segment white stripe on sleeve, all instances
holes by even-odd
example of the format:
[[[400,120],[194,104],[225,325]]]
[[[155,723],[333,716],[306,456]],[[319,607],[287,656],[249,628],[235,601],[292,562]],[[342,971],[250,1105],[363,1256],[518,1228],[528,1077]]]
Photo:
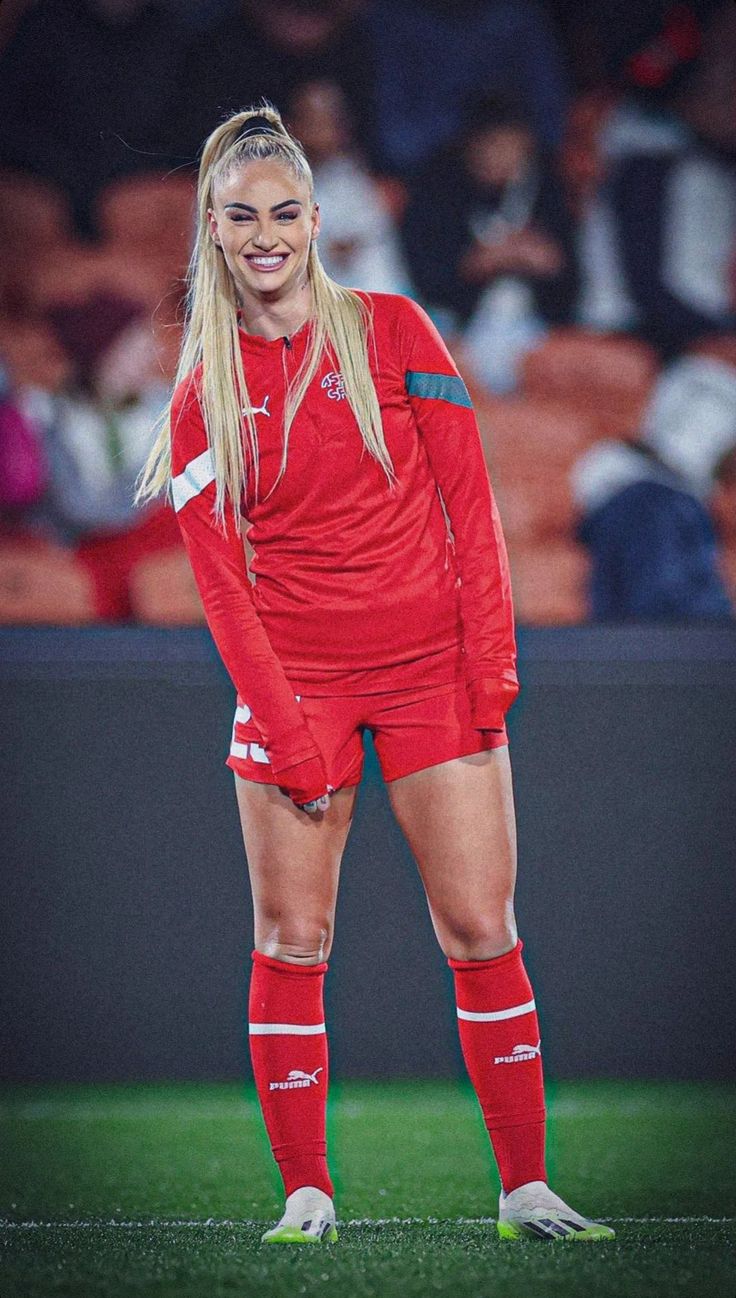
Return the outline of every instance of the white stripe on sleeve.
[[[193,498],[200,493],[211,483],[215,480],[215,474],[211,452],[209,448],[189,462],[183,471],[172,479],[172,491],[174,508],[177,513]]]

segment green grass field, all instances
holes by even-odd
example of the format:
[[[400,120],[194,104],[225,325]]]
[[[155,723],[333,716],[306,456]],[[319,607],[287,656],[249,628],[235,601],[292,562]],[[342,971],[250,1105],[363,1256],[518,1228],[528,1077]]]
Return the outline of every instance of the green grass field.
[[[497,1298],[675,1298],[681,1295],[736,1297],[736,1173],[734,1169],[734,1087],[674,1083],[576,1083],[550,1087],[549,1181],[574,1207],[611,1222],[618,1232],[615,1243],[500,1243],[492,1226],[498,1186],[474,1099],[459,1083],[350,1083],[333,1089],[330,1125],[331,1155],[336,1178],[340,1242],[332,1247],[269,1250],[258,1244],[262,1229],[276,1219],[281,1197],[252,1094],[235,1085],[148,1085],[13,1088],[2,1093],[0,1105],[2,1254],[0,1298],[251,1298],[299,1298],[303,1296]]]

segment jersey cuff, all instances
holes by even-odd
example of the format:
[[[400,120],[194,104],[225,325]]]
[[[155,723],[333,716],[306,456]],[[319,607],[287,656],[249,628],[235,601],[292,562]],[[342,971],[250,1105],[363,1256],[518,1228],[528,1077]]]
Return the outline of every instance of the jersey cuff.
[[[519,692],[519,685],[515,678],[505,679],[481,677],[468,682],[468,692],[470,700],[472,722],[475,729],[502,730],[506,713],[513,703]]]

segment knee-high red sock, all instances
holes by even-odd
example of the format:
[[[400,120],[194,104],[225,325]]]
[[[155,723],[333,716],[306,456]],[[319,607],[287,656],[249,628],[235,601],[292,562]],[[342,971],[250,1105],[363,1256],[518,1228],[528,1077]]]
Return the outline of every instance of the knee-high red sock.
[[[249,997],[249,1041],[256,1088],[273,1153],[281,1171],[286,1195],[305,1185],[315,1186],[332,1197],[333,1189],[326,1161],[326,1101],[328,1085],[328,1056],[323,1004],[323,985],[327,964],[299,966],[269,958],[254,950]]]
[[[493,1147],[504,1192],[508,1192],[532,1180],[545,1180],[545,1111],[539,1028],[532,989],[521,958],[523,943],[519,940],[513,951],[487,961],[447,961],[454,972],[460,1041],[467,1069],[477,1095]]]

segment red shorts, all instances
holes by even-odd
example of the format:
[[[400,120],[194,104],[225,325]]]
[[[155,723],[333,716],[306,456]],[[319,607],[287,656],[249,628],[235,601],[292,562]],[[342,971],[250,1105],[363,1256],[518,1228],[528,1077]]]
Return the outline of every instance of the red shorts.
[[[386,783],[446,761],[507,745],[507,731],[478,731],[472,727],[468,697],[464,682],[438,686],[428,686],[389,693],[355,696],[298,696],[310,730],[324,758],[329,783],[336,789],[360,783],[363,767],[363,731],[370,730],[384,779]],[[248,707],[238,697],[230,753],[226,764],[245,780],[278,785]]]

